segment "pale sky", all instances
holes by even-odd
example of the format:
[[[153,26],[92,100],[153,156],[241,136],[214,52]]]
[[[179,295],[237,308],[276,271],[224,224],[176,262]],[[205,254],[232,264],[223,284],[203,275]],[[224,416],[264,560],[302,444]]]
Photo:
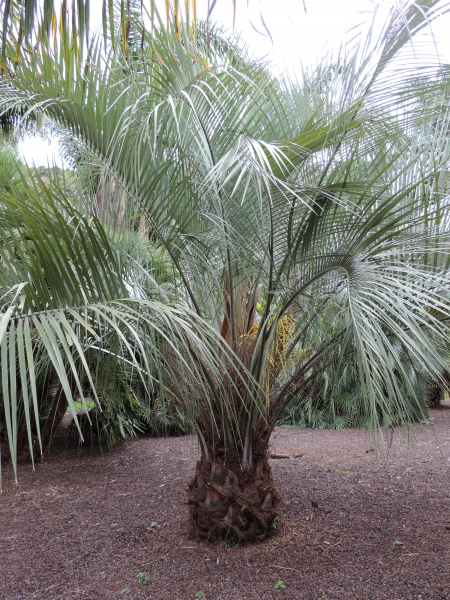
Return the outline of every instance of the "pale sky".
[[[302,0],[236,0],[237,7],[235,29],[249,46],[251,52],[258,56],[266,56],[272,60],[276,71],[287,69],[293,73],[300,63],[311,64],[321,57],[327,49],[338,47],[346,30],[370,19],[374,5],[373,0],[305,0],[307,10],[305,14]],[[61,167],[57,140],[50,142],[35,137],[26,139],[19,145],[22,156],[28,164],[46,165],[54,161]],[[434,24],[433,31],[441,58],[450,63],[450,17],[447,15]],[[211,19],[232,29],[232,3],[228,0],[217,0]],[[101,22],[101,0],[94,0],[91,6],[91,26],[95,29]],[[197,0],[199,18],[206,18],[208,0]],[[381,10],[386,10],[391,0],[384,0],[381,4]],[[263,20],[270,32],[272,40],[266,35]],[[165,14],[162,8],[161,15]]]

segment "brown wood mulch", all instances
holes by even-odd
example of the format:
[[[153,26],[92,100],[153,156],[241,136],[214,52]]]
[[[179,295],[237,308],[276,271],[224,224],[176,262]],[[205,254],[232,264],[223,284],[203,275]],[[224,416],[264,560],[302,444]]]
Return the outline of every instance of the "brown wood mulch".
[[[19,465],[19,484],[15,486],[10,468],[3,472],[4,488],[0,498],[0,598],[8,600],[31,599],[120,599],[193,600],[296,599],[313,600],[352,599],[395,600],[418,599],[434,600],[450,598],[450,409],[430,410],[432,425],[419,425],[394,434],[388,457],[386,440],[380,444],[384,459],[378,460],[371,438],[362,430],[326,431],[275,429],[272,445],[274,455],[300,457],[271,460],[275,479],[282,496],[282,516],[273,537],[263,544],[248,546],[215,545],[190,538],[187,521],[186,488],[194,470],[199,447],[193,437],[160,439],[140,438],[108,452],[86,443],[81,451],[75,442],[56,440],[49,456],[38,464],[34,473],[26,462]],[[315,512],[311,500],[319,506]]]

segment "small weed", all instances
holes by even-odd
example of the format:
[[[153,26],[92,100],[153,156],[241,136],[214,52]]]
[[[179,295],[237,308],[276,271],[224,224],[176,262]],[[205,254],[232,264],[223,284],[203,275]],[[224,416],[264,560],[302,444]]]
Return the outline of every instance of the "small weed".
[[[113,523],[110,525],[110,529],[115,529],[119,526],[118,525],[117,523]]]
[[[121,590],[121,594],[129,594],[131,592],[130,588],[126,587]]]
[[[285,589],[286,587],[286,586],[282,580],[278,580],[278,582],[274,585],[274,589]]]
[[[278,515],[274,517],[271,522],[271,526],[274,530],[275,529],[277,528],[277,524],[279,519],[279,516]]]
[[[182,461],[186,461],[189,459],[185,457],[182,457],[181,459]]]
[[[393,545],[403,545],[403,543],[401,541],[395,540],[394,539]]]
[[[151,521],[150,527],[153,528],[157,527],[158,525],[159,524],[155,521],[153,521],[152,523]]]
[[[407,467],[405,471],[405,473],[409,473],[413,471],[413,468],[411,467]]]
[[[196,599],[197,598],[205,598],[205,593],[201,590],[199,591],[195,594]]]
[[[142,585],[142,583],[147,581],[149,580],[149,576],[146,572],[142,572],[137,574],[137,577],[139,581],[140,585]]]

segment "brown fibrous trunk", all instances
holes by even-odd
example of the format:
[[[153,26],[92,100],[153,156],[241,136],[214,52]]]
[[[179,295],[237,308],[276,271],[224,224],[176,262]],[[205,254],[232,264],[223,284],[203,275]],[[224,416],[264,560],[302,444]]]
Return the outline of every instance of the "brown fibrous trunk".
[[[221,460],[216,456],[215,460],[207,460],[203,455],[197,464],[196,473],[189,486],[188,495],[189,512],[193,528],[196,535],[213,541],[223,539],[238,541],[263,541],[274,532],[278,516],[277,508],[280,500],[278,492],[273,483],[271,468],[268,461],[267,450],[256,458],[252,467],[246,470],[242,469],[239,460]]]

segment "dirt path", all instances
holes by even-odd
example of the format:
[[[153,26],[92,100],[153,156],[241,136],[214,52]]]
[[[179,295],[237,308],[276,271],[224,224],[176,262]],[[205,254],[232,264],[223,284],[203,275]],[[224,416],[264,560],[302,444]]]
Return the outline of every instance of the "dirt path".
[[[33,474],[28,464],[19,465],[19,486],[14,485],[9,469],[4,474],[4,490],[0,498],[0,596],[1,600],[116,599],[194,600],[203,596],[206,600],[283,599],[336,600],[450,599],[450,410],[433,410],[433,426],[416,426],[407,433],[395,433],[388,461],[379,463],[363,430],[327,431],[276,429],[271,450],[283,454],[304,454],[301,458],[272,460],[274,475],[283,497],[282,520],[273,538],[261,546],[223,547],[189,539],[185,489],[194,469],[198,449],[194,438],[140,439],[103,454],[86,444],[80,454],[75,443],[57,442],[50,456],[40,463]],[[311,499],[320,505],[316,518],[311,506]],[[280,579],[286,588],[273,589]]]

